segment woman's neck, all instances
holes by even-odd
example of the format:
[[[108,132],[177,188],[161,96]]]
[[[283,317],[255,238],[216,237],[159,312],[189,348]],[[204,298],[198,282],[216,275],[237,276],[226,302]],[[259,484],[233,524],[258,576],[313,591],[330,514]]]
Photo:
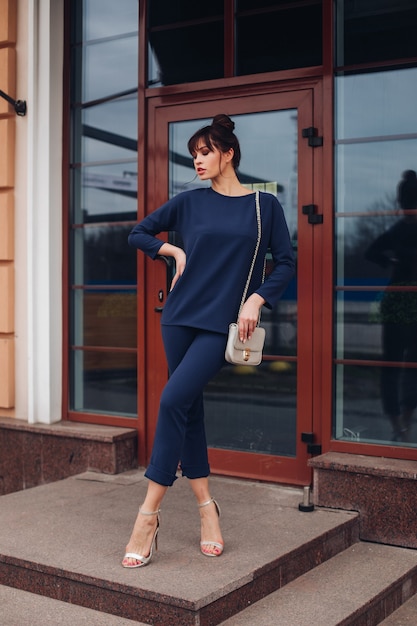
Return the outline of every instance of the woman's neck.
[[[242,185],[239,181],[234,171],[233,174],[228,176],[224,175],[212,179],[212,189],[218,193],[227,196],[240,196],[248,194],[253,193],[253,192]]]

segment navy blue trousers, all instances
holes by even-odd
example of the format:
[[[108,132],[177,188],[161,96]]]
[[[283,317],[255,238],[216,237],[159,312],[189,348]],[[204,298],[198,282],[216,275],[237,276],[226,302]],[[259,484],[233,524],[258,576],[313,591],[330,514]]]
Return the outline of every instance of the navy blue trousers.
[[[183,475],[191,479],[206,477],[210,474],[204,420],[203,392],[206,385],[225,363],[224,357],[227,335],[188,327],[162,325],[162,334],[170,375],[161,395],[159,412],[151,458],[144,476],[157,483],[166,486],[171,486],[175,480],[179,463]]]

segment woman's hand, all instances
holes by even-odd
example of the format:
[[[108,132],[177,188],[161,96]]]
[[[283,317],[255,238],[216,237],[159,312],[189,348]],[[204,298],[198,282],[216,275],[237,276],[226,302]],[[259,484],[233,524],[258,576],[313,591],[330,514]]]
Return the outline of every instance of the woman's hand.
[[[175,246],[169,243],[165,243],[159,248],[158,255],[170,257],[174,258],[176,266],[176,272],[173,278],[171,283],[170,290],[171,291],[180,277],[183,273],[185,269],[186,265],[186,255],[183,249],[177,246]]]
[[[243,306],[238,320],[239,338],[244,344],[249,339],[250,339],[258,322],[260,308],[265,304],[265,300],[260,296],[254,292],[246,301]]]
[[[176,283],[183,273],[185,269],[186,265],[186,254],[181,248],[177,248],[177,251],[175,255],[176,271],[171,283],[170,290],[171,292],[174,287]]]

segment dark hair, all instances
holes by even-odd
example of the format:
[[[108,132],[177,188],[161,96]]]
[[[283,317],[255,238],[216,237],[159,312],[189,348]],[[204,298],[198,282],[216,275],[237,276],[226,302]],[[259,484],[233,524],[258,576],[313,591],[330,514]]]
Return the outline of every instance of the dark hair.
[[[235,170],[238,168],[240,162],[241,154],[239,142],[234,132],[235,124],[226,114],[217,114],[210,125],[203,127],[194,133],[188,142],[188,149],[191,155],[195,154],[199,141],[203,140],[205,144],[212,152],[214,147],[223,152],[227,152],[231,147],[234,152],[232,163]]]
[[[397,196],[399,204],[402,209],[410,209],[417,208],[417,176],[415,170],[406,170],[402,175],[402,179],[398,185],[397,192]]]

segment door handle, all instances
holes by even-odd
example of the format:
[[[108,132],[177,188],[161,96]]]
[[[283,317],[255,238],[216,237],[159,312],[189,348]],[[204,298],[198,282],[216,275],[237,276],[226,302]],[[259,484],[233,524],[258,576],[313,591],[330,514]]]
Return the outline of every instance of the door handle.
[[[169,293],[170,279],[172,272],[174,261],[172,257],[168,257],[164,255],[158,255],[155,260],[159,260],[165,263],[167,272],[166,271],[167,276],[166,293]],[[161,288],[158,292],[158,299],[161,304],[164,300],[164,292]],[[157,306],[154,308],[154,312],[161,314],[163,311],[163,306]]]

